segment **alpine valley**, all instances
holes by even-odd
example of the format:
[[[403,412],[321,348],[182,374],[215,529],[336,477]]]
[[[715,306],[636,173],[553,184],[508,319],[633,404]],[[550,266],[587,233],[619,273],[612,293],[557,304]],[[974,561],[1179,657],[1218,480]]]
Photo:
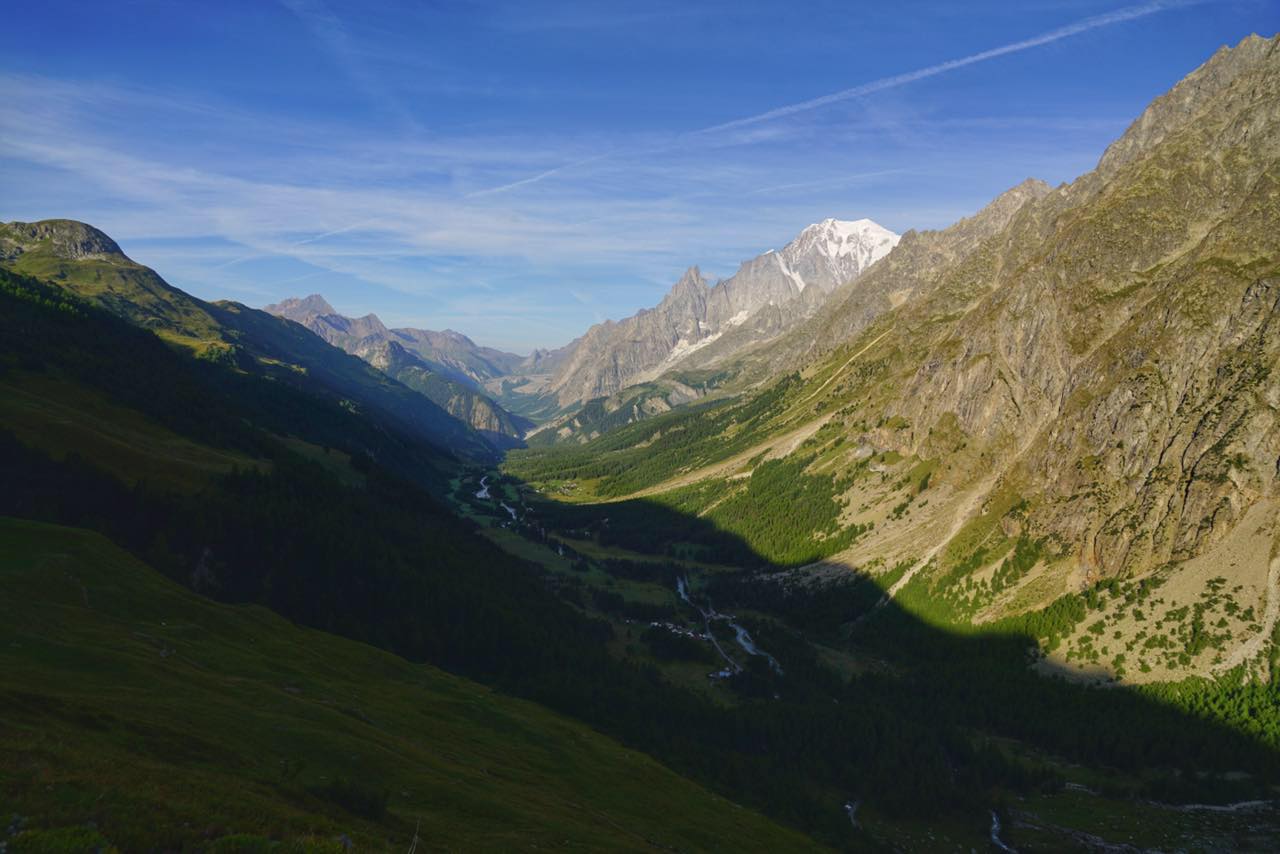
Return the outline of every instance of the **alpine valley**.
[[[317,294],[264,306],[199,299],[171,285],[94,226],[65,218],[0,226],[0,851],[626,850],[1167,851],[1275,850],[1280,844],[1280,38],[1249,37],[1219,51],[1146,108],[1085,175],[1056,187],[1028,178],[946,229],[893,233],[870,219],[822,220],[714,282],[692,265],[652,309],[594,325],[563,347],[519,355],[481,346],[460,332],[387,327],[376,315],[346,316]]]

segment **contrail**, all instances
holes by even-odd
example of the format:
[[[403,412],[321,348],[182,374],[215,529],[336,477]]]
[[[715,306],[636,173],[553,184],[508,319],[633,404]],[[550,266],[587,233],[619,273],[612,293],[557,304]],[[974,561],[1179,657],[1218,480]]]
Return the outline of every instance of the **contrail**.
[[[473,198],[505,192],[523,186],[539,182],[566,170],[594,162],[608,159],[615,155],[609,154],[602,154],[566,163],[530,177],[506,184],[465,194],[462,198]]]
[[[380,216],[365,219],[352,224],[319,234],[312,237],[294,242],[292,246],[300,246],[316,242],[327,238],[359,229],[376,222],[380,220]]]
[[[897,87],[1003,56],[1024,51],[1058,41],[1093,30],[1144,17],[1167,10],[1195,4],[1196,0],[1155,0],[1144,4],[1125,8],[1084,19],[1034,37],[927,67],[880,79],[816,98],[777,108],[760,114],[715,125],[692,132],[696,135],[707,134],[751,125],[799,113],[842,101]]]
[[[284,251],[277,251],[259,252],[235,258],[216,265],[209,269],[220,269],[273,254],[286,254],[288,249],[302,246],[344,233],[352,231],[378,221],[382,217],[373,217],[364,220],[288,244]]]
[[[781,191],[819,187],[838,186],[883,176],[906,173],[913,171],[905,168],[892,169],[852,174],[837,178],[784,184],[758,188],[742,194],[749,196]]]
[[[823,96],[781,107],[759,114],[730,121],[681,134],[675,144],[648,149],[649,153],[676,148],[681,141],[765,122],[893,88],[1007,55],[1046,45],[1090,31],[1141,18],[1164,11],[1198,4],[1206,0],[1153,0],[1144,4],[1127,7],[1078,21],[1033,37],[927,67],[883,78]],[[469,194],[468,198],[503,192],[543,181],[565,171],[590,162],[612,159],[629,152],[614,152],[568,163],[522,180]]]

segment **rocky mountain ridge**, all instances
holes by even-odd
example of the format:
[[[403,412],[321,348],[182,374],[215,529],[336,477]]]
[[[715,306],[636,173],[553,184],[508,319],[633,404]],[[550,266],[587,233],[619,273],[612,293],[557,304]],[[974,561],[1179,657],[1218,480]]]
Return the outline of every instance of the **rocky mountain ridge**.
[[[406,349],[415,353],[436,371],[450,379],[479,388],[487,380],[520,372],[528,360],[524,357],[479,345],[463,334],[450,330],[436,331],[411,328],[388,328],[377,315],[372,313],[356,318],[341,315],[319,293],[303,298],[289,298],[264,307],[265,311],[302,324],[334,345],[352,351],[352,347],[371,348],[394,341]]]
[[[781,251],[771,250],[743,263],[735,275],[712,285],[696,266],[689,268],[657,306],[620,321],[610,321],[591,327],[562,360],[549,383],[563,405],[610,395],[633,383],[654,379],[741,326],[759,332],[741,344],[755,343],[761,335],[771,336],[800,318],[811,315],[835,288],[856,278],[892,250],[899,236],[868,219],[846,222],[830,219],[807,227]],[[776,319],[766,326],[753,322],[756,314],[772,309]]]
[[[321,296],[314,294],[304,298],[292,298],[263,308],[269,313],[298,323],[336,347],[359,357],[398,381],[421,393],[501,448],[516,446],[532,424],[529,420],[508,412],[481,391],[480,383],[514,367],[521,357],[477,345],[464,335],[448,330],[441,332],[413,329],[388,329],[374,313],[354,319],[340,314]]]
[[[798,363],[822,345],[832,349],[823,378],[806,402],[851,430],[858,443],[911,460],[937,460],[930,487],[943,489],[911,516],[912,536],[925,531],[942,544],[917,564],[916,595],[947,601],[960,613],[987,619],[1105,579],[1146,579],[1183,591],[1168,606],[1171,621],[1182,614],[1175,605],[1209,608],[1204,588],[1177,580],[1206,561],[1257,618],[1252,624],[1221,613],[1221,633],[1172,655],[1136,652],[1151,630],[1115,611],[1105,619],[1121,658],[1106,660],[1084,630],[1066,642],[1071,662],[1125,673],[1125,655],[1164,677],[1226,665],[1231,642],[1271,635],[1280,606],[1280,285],[1280,243],[1271,224],[1280,221],[1280,40],[1254,37],[1216,55],[1150,106],[1104,154],[1093,172],[1054,190],[1034,184],[970,221],[927,237],[906,237],[892,257],[828,306],[771,361]],[[1042,542],[1043,559],[1009,582],[982,575],[1000,550],[975,551],[971,533],[995,522],[991,543]],[[842,559],[860,564],[878,550],[887,562],[906,559],[907,528],[892,524]],[[899,308],[878,315],[864,294],[880,300],[897,290],[908,291]],[[942,250],[931,260],[918,252],[924,242]],[[954,569],[976,560],[977,578]]]
[[[101,259],[113,258],[127,260],[117,243],[102,231],[89,225],[71,220],[48,220],[33,223],[17,222],[8,222],[0,236],[0,259],[13,260],[28,250],[47,245],[56,257],[68,260]]]
[[[966,624],[1011,618],[1070,601],[1072,620],[1059,615],[1041,637],[1056,666],[1074,675],[1150,680],[1221,674],[1239,666],[1265,678],[1280,610],[1280,237],[1280,38],[1251,38],[1215,56],[1151,105],[1086,175],[1055,189],[1027,180],[974,216],[940,232],[907,233],[892,254],[834,296],[807,322],[726,366],[763,379],[761,390],[712,411],[660,417],[654,427],[633,426],[563,453],[567,469],[604,497],[676,495],[687,512],[711,512],[751,493],[755,502],[786,500],[766,493],[754,474],[783,463],[831,490],[838,522],[807,535],[806,544],[834,543],[829,556],[794,573],[797,584],[871,573],[900,605],[940,623]],[[520,464],[540,477],[558,477],[554,455]]]

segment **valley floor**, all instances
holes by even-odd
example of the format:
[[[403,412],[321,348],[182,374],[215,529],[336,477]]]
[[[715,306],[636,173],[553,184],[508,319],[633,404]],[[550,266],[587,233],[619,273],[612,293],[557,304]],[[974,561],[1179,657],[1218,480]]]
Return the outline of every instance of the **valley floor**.
[[[601,542],[598,534],[555,529],[546,496],[499,472],[463,476],[455,482],[453,494],[457,509],[484,525],[480,533],[514,555],[537,563],[573,592],[569,598],[597,618],[610,620],[621,640],[612,647],[619,657],[659,667],[670,682],[701,692],[730,708],[747,701],[726,677],[750,667],[753,649],[775,665],[780,679],[796,658],[795,638],[786,642],[768,605],[733,609],[738,621],[766,632],[759,649],[733,632],[717,635],[708,614],[718,615],[706,592],[717,589],[717,580],[736,576],[742,568],[709,561],[695,552],[655,554]],[[997,848],[989,815],[998,817],[1000,843],[1018,851],[1096,851],[1264,849],[1280,837],[1280,790],[1261,800],[1252,797],[1211,804],[1175,804],[1133,794],[1155,779],[1151,774],[1080,764],[1021,739],[997,738],[998,749],[1020,761],[1041,764],[1061,780],[1057,788],[1039,793],[1007,792],[991,813],[979,810],[963,819],[953,815],[905,820],[860,802],[854,812],[849,845],[883,845],[896,849],[948,851]],[[874,644],[836,642],[827,645],[810,638],[804,643],[826,666],[848,678],[860,674],[892,673],[911,665],[908,659],[893,660]],[[688,638],[710,650],[706,659],[668,659],[640,630],[651,626]],[[955,508],[982,503],[989,483],[941,503],[952,518],[967,519],[971,513]],[[715,468],[722,476],[768,449],[754,448]],[[574,505],[589,515],[617,514],[620,504]],[[830,576],[841,564],[836,557],[804,570]],[[643,573],[657,562],[666,565],[672,584]],[[845,809],[847,793],[830,792],[830,810]],[[787,445],[797,445],[817,431],[811,430],[788,435]],[[940,541],[939,550],[960,531],[959,522]],[[910,576],[901,574],[896,588],[907,585]],[[654,537],[661,537],[661,524],[655,516]],[[513,520],[503,506],[518,508]],[[651,621],[640,615],[662,613]]]

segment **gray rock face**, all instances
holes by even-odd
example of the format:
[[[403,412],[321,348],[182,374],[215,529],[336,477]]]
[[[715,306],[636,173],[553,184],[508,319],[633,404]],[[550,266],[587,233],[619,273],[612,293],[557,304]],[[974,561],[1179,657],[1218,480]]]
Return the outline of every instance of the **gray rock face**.
[[[1001,228],[972,243],[941,231],[932,241],[940,259],[908,263],[925,237],[905,236],[899,249],[860,283],[912,287],[917,295],[883,320],[895,353],[882,361],[867,404],[873,415],[901,426],[876,437],[881,445],[942,460],[962,447],[1005,475],[1004,488],[1030,498],[1029,530],[1072,548],[1084,570],[1093,576],[1137,573],[1200,553],[1238,524],[1251,505],[1280,491],[1280,239],[1274,225],[1280,221],[1280,40],[1250,39],[1231,51],[1221,51],[1151,107],[1102,158],[1096,171],[1052,192],[1034,187]],[[817,328],[832,341],[866,328],[847,299]]]
[[[674,367],[693,363],[695,354],[727,336],[740,348],[773,336],[813,313],[838,286],[855,279],[897,245],[898,236],[869,220],[845,222],[830,219],[810,226],[780,252],[772,250],[743,263],[735,275],[711,286],[696,267],[689,268],[658,306],[618,322],[609,321],[592,327],[561,361],[550,383],[563,405],[610,395],[627,386],[651,379]]]
[[[1097,177],[1108,178],[1129,162],[1190,122],[1239,76],[1254,68],[1274,50],[1274,41],[1253,34],[1233,48],[1222,46],[1208,61],[1185,78],[1169,92],[1153,101],[1117,141],[1109,146],[1100,161],[1096,173]]]
[[[273,309],[272,313],[291,319],[296,316],[316,315],[323,316],[332,316],[337,315],[337,311],[319,294],[314,294],[304,298],[289,298],[271,307]]]
[[[28,251],[39,246],[47,246],[55,257],[65,260],[78,260],[112,258],[126,259],[117,243],[99,229],[84,223],[71,220],[46,220],[34,223],[12,222],[0,225],[0,258],[11,260]]]

